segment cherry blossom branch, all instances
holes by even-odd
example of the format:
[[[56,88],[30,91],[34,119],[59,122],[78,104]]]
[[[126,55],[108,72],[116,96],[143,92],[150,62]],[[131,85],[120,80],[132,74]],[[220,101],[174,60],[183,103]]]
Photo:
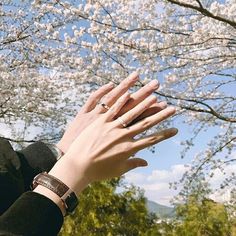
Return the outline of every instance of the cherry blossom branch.
[[[220,16],[215,15],[208,10],[201,5],[203,4],[199,4],[199,7],[197,6],[186,3],[181,2],[177,0],[167,0],[167,1],[176,5],[177,5],[187,8],[195,10],[206,16],[217,20],[225,23],[230,25],[234,28],[236,28],[236,22],[222,17]],[[199,0],[198,3],[200,2]]]
[[[212,157],[216,155],[218,153],[222,151],[223,149],[234,141],[236,141],[236,137],[234,137],[232,138],[220,146],[210,155],[201,162],[200,165],[199,165],[191,176],[192,176],[192,178],[190,182],[190,184],[197,175],[199,171],[201,171],[203,166],[208,162],[210,161]]]
[[[191,106],[181,105],[179,106],[184,109],[193,111],[198,112],[208,113],[216,117],[221,120],[223,120],[229,122],[236,123],[236,119],[232,118],[225,117],[216,112],[211,106],[206,103],[205,102],[193,99],[191,99],[183,98],[171,95],[166,94],[159,92],[155,92],[156,94],[161,96],[164,97],[173,99],[178,100],[195,103],[196,104],[200,104],[208,108],[209,110],[204,109],[200,108],[196,108]]]

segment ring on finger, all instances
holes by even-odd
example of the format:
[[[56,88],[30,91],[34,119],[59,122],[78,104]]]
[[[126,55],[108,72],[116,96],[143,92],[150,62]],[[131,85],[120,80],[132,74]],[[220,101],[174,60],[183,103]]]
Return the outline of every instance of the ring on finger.
[[[125,121],[120,117],[117,118],[117,119],[121,125],[125,128],[127,127],[127,125]]]
[[[100,103],[100,105],[108,111],[110,108],[109,106],[104,103]]]

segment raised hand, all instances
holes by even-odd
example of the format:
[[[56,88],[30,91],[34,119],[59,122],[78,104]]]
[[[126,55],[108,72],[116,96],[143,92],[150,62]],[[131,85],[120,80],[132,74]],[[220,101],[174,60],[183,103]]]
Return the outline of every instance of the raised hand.
[[[57,145],[65,154],[72,143],[84,129],[103,113],[107,111],[104,107],[98,104],[99,101],[105,104],[110,108],[120,96],[121,97],[129,88],[133,86],[138,79],[138,75],[135,71],[127,78],[121,82],[115,89],[112,83],[107,84],[103,86],[93,93],[90,96],[85,104],[80,110],[74,119],[65,132],[62,138]],[[119,116],[131,109],[155,91],[159,86],[158,81],[154,80],[136,92],[131,95],[126,104],[125,104],[117,115]],[[143,118],[156,113],[166,107],[166,102],[155,102],[142,114],[138,118],[137,120],[143,119]]]
[[[177,132],[176,128],[167,129],[139,139],[135,139],[135,136],[150,128],[171,116],[175,113],[175,108],[168,107],[133,124],[132,123],[135,119],[146,111],[150,107],[156,103],[156,97],[152,95],[148,97],[121,116],[117,117],[131,97],[128,93],[124,93],[111,107],[107,112],[102,114],[88,126],[81,133],[75,140],[65,155],[54,167],[49,173],[59,178],[78,194],[84,188],[90,183],[94,181],[107,179],[121,175],[134,168],[148,165],[145,160],[138,158],[129,158],[136,152],[147,147],[174,136]]]

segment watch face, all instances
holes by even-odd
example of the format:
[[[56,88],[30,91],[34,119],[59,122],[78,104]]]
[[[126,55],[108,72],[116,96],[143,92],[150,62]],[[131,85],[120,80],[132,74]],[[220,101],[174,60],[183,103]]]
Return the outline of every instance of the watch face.
[[[65,210],[69,213],[72,213],[75,209],[77,206],[79,202],[77,197],[76,196],[74,192],[73,192],[69,195],[68,195],[64,201],[66,205],[67,209]]]

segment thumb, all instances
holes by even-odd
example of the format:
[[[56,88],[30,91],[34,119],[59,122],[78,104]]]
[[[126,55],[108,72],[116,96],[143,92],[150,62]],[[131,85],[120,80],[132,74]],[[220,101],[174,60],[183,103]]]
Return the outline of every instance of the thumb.
[[[124,173],[125,173],[129,171],[138,167],[143,167],[148,165],[147,161],[143,159],[135,157],[136,158],[127,159],[125,162]]]

